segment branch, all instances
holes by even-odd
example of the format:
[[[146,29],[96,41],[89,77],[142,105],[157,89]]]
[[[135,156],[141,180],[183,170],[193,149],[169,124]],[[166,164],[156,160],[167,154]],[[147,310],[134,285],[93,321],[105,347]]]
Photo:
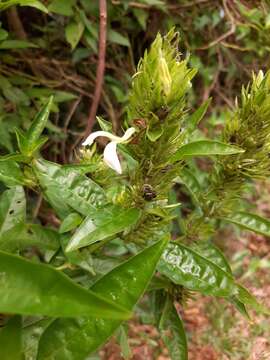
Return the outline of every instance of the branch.
[[[106,0],[99,0],[100,17],[99,32],[99,45],[98,60],[98,64],[96,74],[96,83],[94,95],[89,114],[88,119],[87,126],[85,132],[85,137],[87,137],[91,132],[95,122],[96,114],[100,99],[102,88],[103,83],[105,66],[106,46],[106,39],[107,17],[107,7]]]

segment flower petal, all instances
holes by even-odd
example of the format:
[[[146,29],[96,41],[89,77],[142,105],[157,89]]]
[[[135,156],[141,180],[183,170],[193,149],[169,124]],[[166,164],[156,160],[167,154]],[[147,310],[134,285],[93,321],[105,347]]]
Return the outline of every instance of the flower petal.
[[[117,150],[117,143],[113,141],[107,144],[104,150],[104,161],[108,166],[114,170],[119,174],[122,174],[122,170],[121,166],[117,153],[116,148]]]
[[[111,132],[103,131],[98,131],[91,133],[85,140],[82,144],[83,146],[92,145],[94,141],[97,137],[106,137],[113,141],[120,141],[121,143],[121,138],[110,133]]]
[[[130,127],[130,129],[129,127],[121,138],[121,143],[126,141],[130,139],[129,138],[136,132],[136,129],[134,127]]]

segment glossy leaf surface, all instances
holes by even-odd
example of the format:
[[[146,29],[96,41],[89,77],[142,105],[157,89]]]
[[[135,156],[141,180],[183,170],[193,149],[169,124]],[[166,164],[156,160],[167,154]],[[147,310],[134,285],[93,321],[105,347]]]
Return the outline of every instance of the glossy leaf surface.
[[[47,123],[53,101],[53,96],[51,96],[47,102],[36,115],[31,125],[26,134],[27,144],[28,151],[32,151],[36,144],[36,143],[39,139]]]
[[[106,318],[125,318],[128,314],[117,306],[100,297],[76,284],[66,276],[48,265],[33,263],[20,257],[0,252],[0,312],[7,313],[15,313],[27,315],[45,315],[54,317],[61,316],[65,317],[86,316],[92,316]]]
[[[168,297],[167,297],[163,311],[161,317],[159,324],[159,329],[161,333],[161,336],[165,344],[169,350],[170,358],[173,360],[187,360],[188,356],[187,341],[183,323],[174,305],[172,300]]]
[[[204,294],[225,297],[231,296],[237,294],[237,289],[233,277],[215,264],[191,249],[183,245],[170,243],[165,250],[159,263],[158,268],[161,274],[165,275],[177,284],[182,285],[191,290],[200,292]]]
[[[15,186],[1,194],[0,201],[0,237],[6,232],[13,228],[19,224],[25,222],[26,211],[26,207],[25,196],[23,188],[19,186]]]
[[[77,249],[94,243],[105,239],[120,232],[133,225],[138,221],[140,215],[140,211],[134,208],[128,209],[121,208],[117,206],[105,208],[101,210],[97,211],[85,219],[85,220],[74,234],[66,248],[66,251],[72,251]]]
[[[84,360],[91,353],[95,351],[111,336],[121,323],[121,321],[115,320],[105,321],[97,319],[58,319],[47,329],[41,339],[38,356],[38,360]],[[167,238],[149,247],[117,267],[100,279],[91,289],[97,293],[110,300],[114,300],[120,305],[131,310],[143,294],[155,270],[158,261],[167,243]]]
[[[250,230],[255,232],[266,236],[270,236],[270,221],[267,219],[252,213],[244,212],[238,212],[228,216],[230,217],[223,218],[224,220],[232,223],[241,227],[245,229]]]
[[[0,181],[4,183],[5,185],[9,187],[18,185],[22,185],[24,182],[24,178],[23,174],[20,169],[19,165],[14,161],[9,160],[11,161],[4,161],[0,162]]]
[[[189,116],[187,120],[186,119],[187,129],[188,133],[192,133],[196,128],[197,126],[204,116],[211,102],[211,98],[206,101],[190,116]]]
[[[237,154],[245,151],[233,145],[230,145],[216,141],[208,140],[198,140],[200,141],[191,142],[183,146],[173,155],[172,160],[177,161],[190,156],[202,156],[223,155],[228,155]]]
[[[77,171],[72,167],[61,166],[44,160],[39,160],[35,162],[35,171],[41,186],[47,199],[56,210],[61,218],[64,218],[71,213],[73,209],[86,216],[96,211],[96,208],[104,204],[106,200],[104,190],[92,180],[85,175],[81,174],[80,170]]]

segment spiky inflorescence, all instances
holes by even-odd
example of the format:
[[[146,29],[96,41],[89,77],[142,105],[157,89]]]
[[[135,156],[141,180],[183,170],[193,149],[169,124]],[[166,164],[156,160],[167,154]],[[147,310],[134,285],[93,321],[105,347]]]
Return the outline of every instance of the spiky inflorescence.
[[[241,195],[247,178],[252,179],[265,178],[269,176],[270,172],[270,76],[270,72],[265,75],[260,71],[256,77],[253,73],[252,83],[242,89],[241,100],[239,104],[236,101],[236,108],[232,115],[227,120],[223,133],[223,138],[224,142],[236,145],[246,151],[236,155],[232,155],[219,159],[216,169],[216,173],[212,178],[213,192],[216,195],[215,202],[219,202],[218,208],[223,208],[222,212],[230,211],[235,204],[235,200]]]
[[[140,168],[136,175],[134,181],[140,189],[144,183],[150,184],[157,192],[160,199],[162,194],[167,198],[167,191],[172,179],[175,175],[175,169],[170,165],[170,158],[182,144],[182,140],[181,127],[185,112],[185,96],[191,85],[191,80],[197,71],[188,69],[186,60],[180,60],[180,55],[178,49],[178,34],[172,30],[164,37],[158,34],[148,53],[146,50],[144,57],[139,63],[137,72],[134,76],[129,99],[129,105],[127,110],[128,116],[128,121],[130,125],[137,127],[139,133],[133,144],[129,146],[133,156],[139,163]]]

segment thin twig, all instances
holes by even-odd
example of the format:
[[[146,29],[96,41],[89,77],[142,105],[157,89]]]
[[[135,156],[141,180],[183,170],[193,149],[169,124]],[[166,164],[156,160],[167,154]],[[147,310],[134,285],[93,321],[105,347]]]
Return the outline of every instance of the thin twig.
[[[225,13],[227,16],[231,24],[231,26],[229,30],[225,33],[220,36],[216,39],[209,43],[201,47],[197,48],[197,50],[205,50],[210,48],[220,43],[231,35],[235,33],[236,27],[236,25],[233,17],[228,8],[227,4],[227,0],[223,0],[223,5]]]
[[[102,88],[103,83],[105,66],[106,46],[106,41],[107,19],[107,7],[106,0],[99,0],[100,17],[99,34],[99,46],[98,63],[96,75],[96,83],[94,95],[89,114],[87,125],[85,132],[85,138],[91,133],[93,126],[95,122],[96,114],[100,99]]]

